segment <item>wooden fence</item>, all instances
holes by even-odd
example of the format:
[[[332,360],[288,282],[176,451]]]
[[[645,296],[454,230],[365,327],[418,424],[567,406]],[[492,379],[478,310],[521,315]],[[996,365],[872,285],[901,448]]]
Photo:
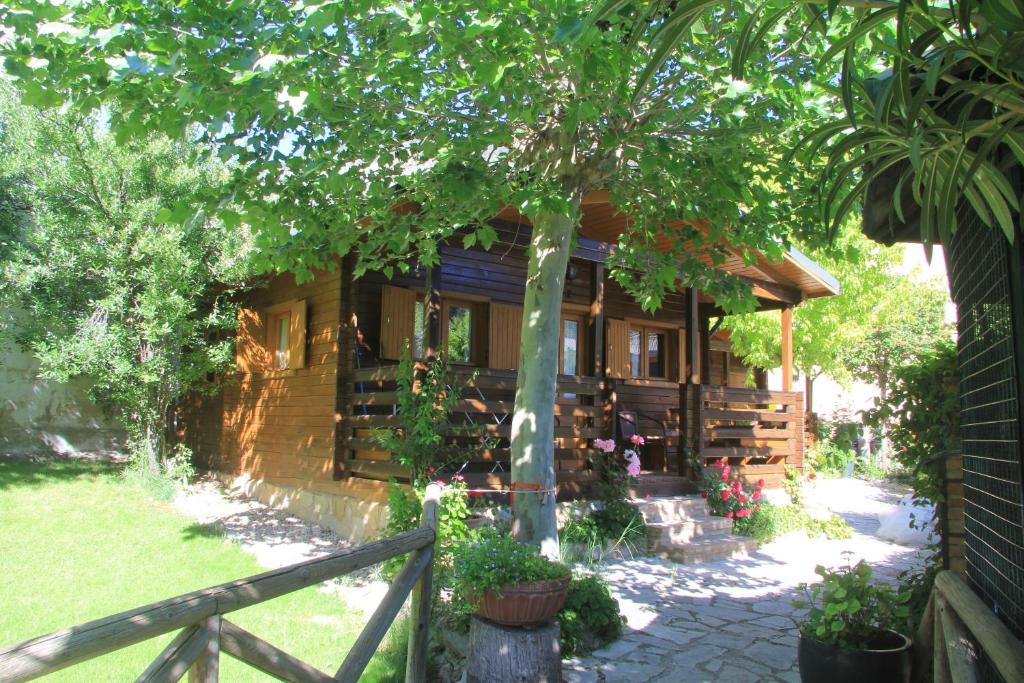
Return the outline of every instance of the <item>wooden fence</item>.
[[[479,442],[486,438],[491,442],[487,448],[481,448],[465,466],[463,472],[470,486],[506,490],[510,484],[510,441],[517,373],[513,370],[480,369],[475,371],[453,369],[451,373],[452,386],[464,387],[462,397],[452,417],[453,432],[447,435],[448,441]],[[356,369],[352,378],[350,414],[346,415],[345,440],[340,446],[342,472],[346,475],[378,480],[407,479],[408,474],[373,438],[373,430],[396,426],[398,365]],[[556,475],[560,487],[567,490],[593,482],[595,476],[588,468],[587,458],[595,453],[590,447],[590,439],[608,437],[611,432],[611,407],[604,402],[605,383],[597,378],[563,375],[558,377],[554,427]]]
[[[410,593],[412,598],[406,681],[426,681],[428,632],[432,592],[432,568],[437,527],[439,487],[431,484],[427,490],[421,527],[374,543],[183,595],[59,631],[0,650],[0,681],[11,682],[30,680],[134,644],[180,629],[178,634],[136,681],[140,682],[177,681],[188,672],[190,682],[212,683],[218,680],[219,658],[221,651],[279,680],[300,683],[357,682]],[[334,676],[326,674],[223,618],[227,614],[408,553],[412,552]]]
[[[701,389],[696,409],[696,419],[699,429],[697,451],[706,463],[725,457],[747,479],[765,478],[772,486],[784,477],[785,466],[803,466],[804,426],[803,397],[802,392],[786,392],[704,385]]]
[[[920,681],[930,680],[936,683],[964,683],[976,681],[992,680],[994,671],[1006,682],[1024,681],[1024,646],[956,573],[946,570],[938,574],[915,641],[916,679]]]

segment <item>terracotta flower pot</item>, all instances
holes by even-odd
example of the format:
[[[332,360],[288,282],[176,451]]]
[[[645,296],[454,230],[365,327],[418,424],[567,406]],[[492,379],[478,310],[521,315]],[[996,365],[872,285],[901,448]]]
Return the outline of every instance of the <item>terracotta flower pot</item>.
[[[475,601],[478,615],[497,624],[509,626],[523,626],[541,624],[550,621],[558,612],[564,604],[572,577],[567,576],[558,579],[506,585],[499,591],[487,590]]]

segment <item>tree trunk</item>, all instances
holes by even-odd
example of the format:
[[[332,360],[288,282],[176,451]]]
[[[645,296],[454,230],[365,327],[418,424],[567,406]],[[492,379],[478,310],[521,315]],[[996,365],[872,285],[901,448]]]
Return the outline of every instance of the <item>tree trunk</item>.
[[[524,302],[519,369],[511,436],[512,480],[515,489],[513,534],[518,541],[538,545],[545,556],[556,560],[559,555],[554,488],[555,482],[553,434],[561,307],[565,276],[576,221],[570,216],[540,211],[534,218]]]
[[[532,683],[559,683],[562,679],[562,667],[560,647],[560,625],[557,620],[532,628],[501,626],[473,615],[470,626],[470,638],[466,677],[467,683],[520,683],[528,681]]]

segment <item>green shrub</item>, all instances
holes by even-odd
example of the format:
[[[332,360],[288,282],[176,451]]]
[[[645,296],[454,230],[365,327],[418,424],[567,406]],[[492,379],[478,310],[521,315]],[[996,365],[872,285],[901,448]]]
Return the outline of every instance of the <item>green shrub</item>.
[[[906,604],[910,598],[909,592],[897,592],[887,585],[871,583],[872,569],[862,561],[855,565],[832,572],[819,564],[814,571],[824,579],[819,583],[801,585],[808,599],[792,601],[795,607],[809,607],[807,619],[801,626],[801,632],[804,636],[844,648],[868,648],[881,629],[899,629],[909,614]]]
[[[856,461],[856,454],[852,449],[843,447],[834,441],[828,440],[823,440],[807,451],[807,459],[814,470],[828,477],[835,477],[842,476],[848,464]]]
[[[803,529],[811,536],[824,536],[830,539],[844,539],[852,537],[852,529],[847,522],[837,515],[832,515],[829,520],[817,520],[799,508],[793,505],[776,506],[766,502],[748,518],[734,520],[733,532],[755,538],[760,543],[768,543],[787,533]]]
[[[573,580],[564,606],[558,616],[561,626],[561,648],[563,657],[589,653],[619,638],[622,634],[623,620],[620,613],[618,603],[612,596],[606,582],[598,576],[588,576]]]
[[[783,488],[788,495],[793,505],[800,507],[803,501],[803,480],[801,471],[797,468],[785,465],[785,478],[783,482]]]

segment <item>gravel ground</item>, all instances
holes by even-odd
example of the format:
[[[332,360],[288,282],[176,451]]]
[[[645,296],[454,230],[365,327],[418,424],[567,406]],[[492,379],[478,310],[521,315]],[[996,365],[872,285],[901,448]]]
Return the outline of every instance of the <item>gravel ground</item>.
[[[253,555],[258,564],[269,569],[282,567],[329,554],[353,546],[348,542],[338,538],[333,531],[301,519],[283,510],[275,509],[239,493],[225,489],[216,478],[209,476],[202,478],[176,497],[174,507],[180,512],[217,531],[222,532],[229,541],[239,544],[243,550]],[[350,605],[369,615],[386,593],[387,584],[381,580],[377,569],[372,567],[326,583],[323,588],[342,595]]]

